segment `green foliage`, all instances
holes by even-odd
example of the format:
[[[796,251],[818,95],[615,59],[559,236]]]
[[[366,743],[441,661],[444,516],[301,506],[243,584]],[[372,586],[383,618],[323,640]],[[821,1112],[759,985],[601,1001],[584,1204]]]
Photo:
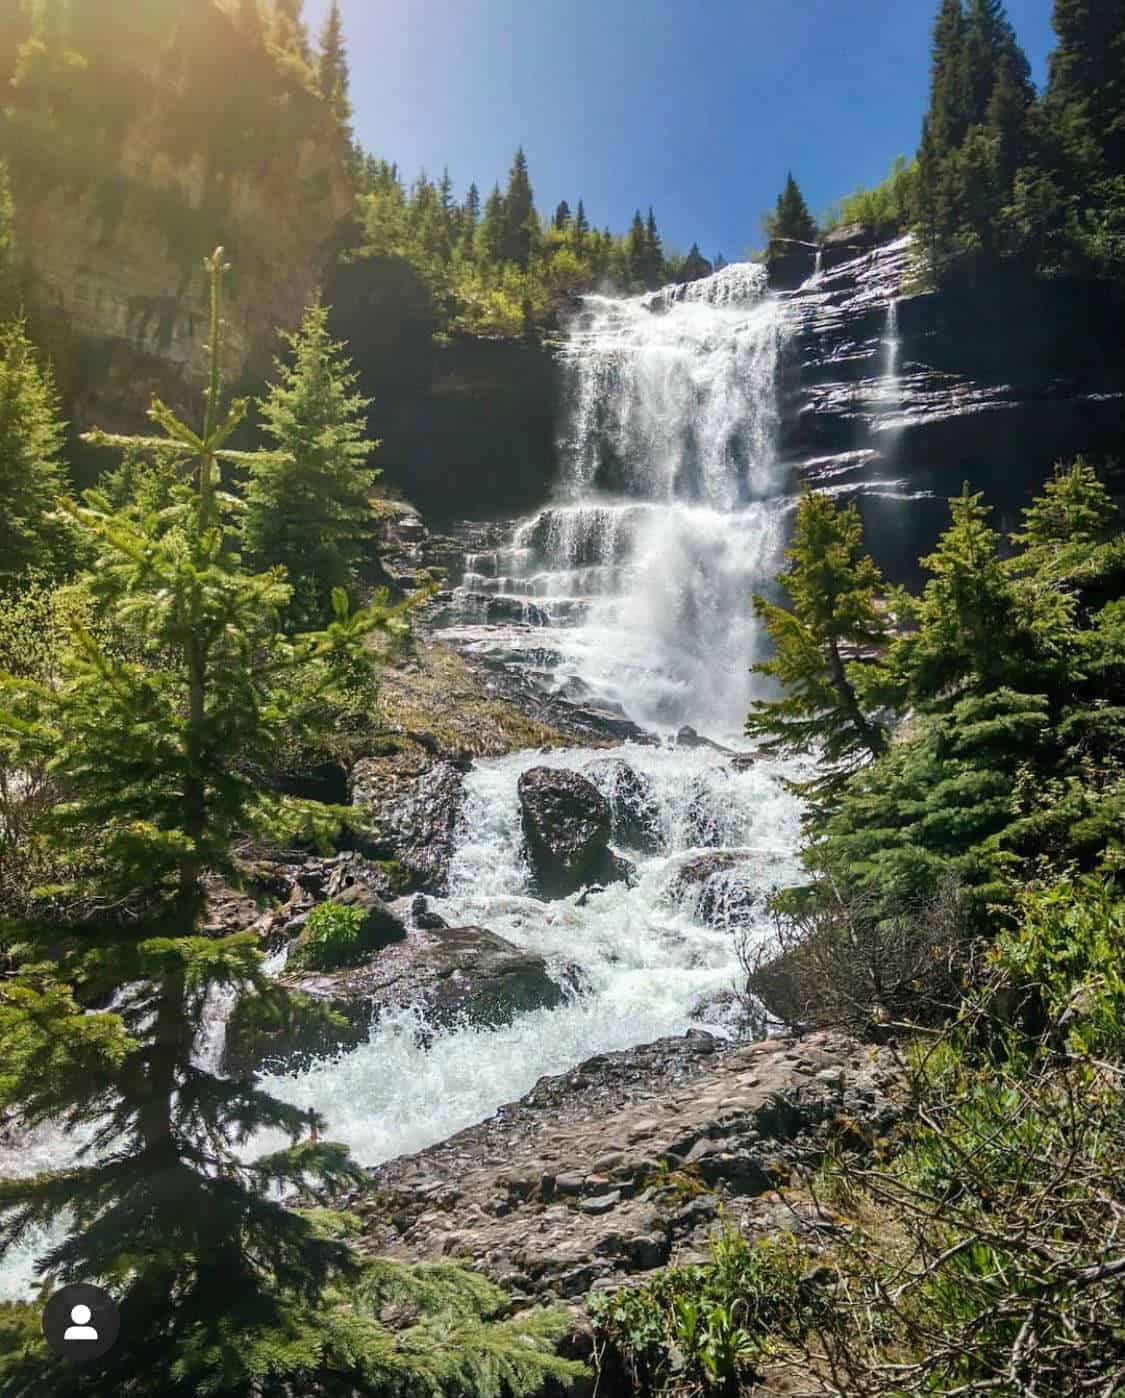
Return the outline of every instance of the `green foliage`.
[[[363,954],[362,933],[365,916],[364,909],[329,901],[315,907],[309,915],[304,931],[290,958],[290,964],[296,969],[330,970],[351,964]]]
[[[332,594],[337,589],[354,590],[362,557],[373,533],[369,497],[378,474],[366,465],[375,445],[366,439],[366,400],[355,391],[356,378],[342,347],[329,338],[327,309],[318,304],[308,308],[299,332],[282,336],[291,351],[289,361],[276,363],[277,380],[259,405],[262,427],[275,450],[250,456],[242,532],[249,554],[261,568],[283,567],[293,595],[285,609],[287,625],[296,628],[323,623],[333,615]]]
[[[60,419],[60,405],[50,368],[42,363],[20,318],[0,324],[0,586],[8,585],[29,567],[58,571],[74,552],[67,528],[57,516],[56,505],[64,491],[65,469],[62,458],[64,425]]]
[[[642,1286],[590,1294],[589,1309],[600,1336],[619,1353],[635,1391],[647,1393],[704,1392],[733,1395],[743,1391],[760,1363],[773,1355],[772,1327],[779,1313],[813,1311],[819,1304],[814,1290],[803,1285],[796,1264],[799,1254],[791,1237],[752,1243],[734,1228],[724,1227],[711,1238],[711,1262],[698,1266],[667,1268]]]
[[[769,240],[791,240],[809,244],[816,240],[818,231],[802,194],[790,172],[785,186],[777,201],[776,208],[764,220],[764,231]]]
[[[962,887],[978,926],[992,904],[1008,902],[1021,877],[1040,869],[1118,867],[1125,780],[1120,741],[1125,730],[1125,538],[1105,487],[1082,459],[1058,471],[1027,510],[1005,557],[980,496],[964,493],[950,502],[951,524],[922,565],[930,576],[919,598],[895,594],[886,613],[875,607],[876,574],[864,558],[859,520],[810,497],[803,503],[789,568],[781,580],[792,600],[792,612],[758,600],[778,653],[761,669],[787,686],[781,700],[758,701],[747,725],[775,751],[820,752],[821,771],[806,787],[812,795],[806,863],[820,882],[778,900],[790,912],[808,913],[808,899],[862,896],[883,905],[926,898],[951,877]],[[863,667],[832,661],[833,640],[873,646]],[[878,752],[863,740],[855,712],[883,734],[884,750]],[[910,719],[888,745],[887,733],[906,714]],[[879,631],[887,614],[896,618],[896,632]],[[849,689],[841,690],[832,677],[842,672]]]
[[[437,185],[423,172],[407,191],[395,166],[357,151],[359,213],[365,236],[357,258],[398,257],[408,262],[429,290],[441,333],[457,332],[512,339],[550,329],[570,295],[610,283],[626,292],[656,287],[680,275],[680,268],[665,254],[653,210],[646,221],[638,211],[631,233],[621,238],[592,228],[581,199],[573,216],[560,217],[561,204],[550,220],[536,213],[526,157],[521,149],[515,155],[505,192],[496,184],[482,207],[478,187],[472,184],[462,205],[455,202],[448,171]]]
[[[917,160],[908,163],[902,155],[895,158],[891,172],[884,181],[870,189],[859,188],[832,207],[820,221],[820,232],[825,234],[837,226],[857,222],[874,231],[877,236],[884,237],[906,229],[914,218],[918,169]]]
[[[75,844],[91,852],[71,887],[28,911],[2,992],[6,1099],[30,1125],[47,1120],[94,1129],[96,1153],[70,1168],[0,1184],[0,1246],[67,1212],[71,1232],[38,1261],[45,1279],[102,1279],[120,1296],[124,1339],[95,1381],[111,1387],[143,1373],[150,1393],[240,1392],[270,1376],[310,1368],[324,1352],[316,1301],[330,1281],[352,1270],[351,1254],[266,1195],[268,1187],[343,1183],[355,1174],[340,1146],[300,1141],[309,1117],[239,1079],[218,1077],[195,1064],[192,1048],[212,986],[270,994],[253,934],[201,935],[204,877],[219,871],[235,876],[233,846],[249,833],[290,836],[295,823],[317,824],[313,807],[266,796],[244,773],[247,760],[268,749],[290,713],[285,682],[293,667],[321,665],[329,687],[333,660],[357,653],[366,635],[397,625],[385,608],[349,616],[342,600],[327,631],[287,640],[271,621],[290,596],[283,573],[244,574],[225,523],[235,503],[223,488],[220,469],[243,458],[225,446],[247,405],[222,412],[222,252],[209,261],[212,291],[210,380],[204,424],[195,432],[156,402],[150,415],[165,435],[141,440],[96,436],[97,442],[169,455],[190,484],[173,484],[158,524],[144,508],[116,512],[96,493],[70,511],[97,554],[95,601],[111,631],[147,638],[141,654],[121,658],[78,623],[64,654],[2,681],[5,760],[22,772],[42,763],[65,800],[51,800],[36,821],[36,836],[65,855]],[[292,1145],[262,1161],[245,1161],[238,1148],[262,1127],[280,1132]]]
[[[763,752],[802,755],[818,749],[824,759],[819,777],[804,790],[813,798],[829,798],[861,763],[884,753],[887,740],[883,721],[864,700],[868,685],[863,673],[868,661],[847,658],[847,652],[880,650],[886,642],[886,624],[876,606],[876,593],[882,582],[877,567],[862,549],[862,523],[854,505],[840,510],[828,496],[806,490],[801,500],[785,569],[778,579],[791,604],[789,610],[756,595],[754,605],[774,645],[773,658],[755,665],[753,670],[785,686],[782,698],[756,700],[746,724],[747,735],[761,739]]]

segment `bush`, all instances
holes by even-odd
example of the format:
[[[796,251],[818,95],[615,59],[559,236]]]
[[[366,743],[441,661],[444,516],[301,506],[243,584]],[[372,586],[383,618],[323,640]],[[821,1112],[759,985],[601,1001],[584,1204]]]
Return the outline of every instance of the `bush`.
[[[367,914],[363,908],[328,901],[314,908],[308,917],[303,933],[291,951],[288,964],[295,969],[330,970],[354,964],[361,958],[365,950],[363,934]]]
[[[1125,1391],[1125,1341],[1121,1305],[1125,1247],[1125,906],[1113,888],[1097,879],[1066,879],[1020,896],[1017,922],[970,968],[968,997],[955,1023],[918,1036],[902,1063],[917,1119],[893,1160],[835,1159],[823,1170],[812,1191],[847,1210],[850,1227],[834,1230],[828,1257],[840,1276],[832,1308],[819,1313],[782,1304],[772,1322],[777,1362],[800,1374],[831,1372],[831,1392],[875,1398],[1002,1394],[1060,1398],[1086,1392],[1117,1396]],[[1012,1016],[1030,998],[1038,1004],[1038,1014]]]
[[[772,1328],[780,1315],[799,1316],[820,1306],[817,1294],[801,1277],[802,1255],[792,1237],[754,1243],[729,1226],[716,1233],[711,1242],[712,1261],[701,1266],[669,1267],[643,1286],[591,1294],[588,1306],[604,1347],[610,1347],[628,1375],[631,1391],[642,1393],[712,1393],[733,1395],[744,1391],[743,1384],[755,1377],[757,1365],[773,1354]]]
[[[752,1021],[767,1015],[794,1029],[838,1028],[865,1036],[878,1035],[888,1026],[918,1019],[921,1010],[929,1021],[949,1015],[959,1001],[959,971],[965,947],[963,898],[956,884],[947,882],[932,897],[900,902],[890,910],[874,895],[841,893],[831,880],[819,886],[803,907],[776,914],[774,938],[757,946],[744,939],[739,949]]]

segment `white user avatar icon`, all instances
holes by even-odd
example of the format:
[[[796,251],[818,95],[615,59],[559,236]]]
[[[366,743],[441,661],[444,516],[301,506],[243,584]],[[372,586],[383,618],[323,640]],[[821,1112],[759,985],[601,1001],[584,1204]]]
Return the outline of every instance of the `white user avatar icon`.
[[[83,1304],[78,1304],[73,1307],[70,1314],[72,1323],[66,1330],[64,1334],[64,1341],[81,1340],[88,1340],[97,1341],[99,1337],[97,1330],[89,1324],[92,1313],[89,1307]]]

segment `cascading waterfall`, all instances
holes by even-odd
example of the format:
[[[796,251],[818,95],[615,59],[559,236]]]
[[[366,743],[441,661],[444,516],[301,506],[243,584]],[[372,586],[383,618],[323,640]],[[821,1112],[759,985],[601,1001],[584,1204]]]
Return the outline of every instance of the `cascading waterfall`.
[[[509,550],[470,557],[464,591],[466,617],[550,626],[560,682],[578,676],[602,700],[619,706],[642,725],[671,732],[687,721],[726,736],[740,732],[758,638],[748,598],[775,573],[783,535],[783,474],[775,450],[778,421],[776,383],[783,326],[777,302],[767,295],[763,268],[738,263],[705,280],[627,300],[588,296],[571,329],[563,362],[571,408],[563,452],[565,467],[558,500],[518,528]]]
[[[425,1036],[413,1011],[384,1016],[366,1045],[302,1072],[264,1077],[265,1090],[327,1116],[330,1138],[346,1141],[361,1164],[370,1165],[439,1140],[526,1093],[541,1075],[565,1071],[592,1054],[625,1048],[698,1025],[726,1032],[721,993],[738,983],[737,938],[767,934],[767,894],[797,876],[798,809],[775,763],[732,764],[729,752],[665,745],[522,753],[477,763],[470,772],[448,896],[435,903],[449,924],[479,924],[542,956],[563,984],[577,986],[559,1008],[520,1015],[505,1029],[467,1023]],[[550,668],[550,685],[574,680],[666,737],[685,722],[737,746],[759,643],[750,599],[776,572],[783,542],[786,480],[775,451],[781,320],[760,268],[742,264],[695,283],[625,300],[589,296],[571,329],[563,364],[571,399],[563,485],[557,501],[517,527],[507,547],[467,559],[462,625],[449,633],[525,655],[528,670]],[[535,898],[522,844],[517,784],[523,770],[542,764],[583,770],[611,796],[606,758],[621,758],[648,783],[662,846],[657,853],[624,852],[637,864],[635,880],[549,903]],[[0,1175],[72,1160],[75,1143],[58,1134],[35,1140],[35,1161],[0,1151]],[[216,1000],[196,1058],[213,1071],[221,1060],[221,1023],[229,1006]],[[4,1264],[0,1294],[29,1294],[32,1249]],[[700,884],[680,879],[686,865],[721,852],[720,868]],[[261,1137],[247,1149],[253,1155],[276,1144]]]

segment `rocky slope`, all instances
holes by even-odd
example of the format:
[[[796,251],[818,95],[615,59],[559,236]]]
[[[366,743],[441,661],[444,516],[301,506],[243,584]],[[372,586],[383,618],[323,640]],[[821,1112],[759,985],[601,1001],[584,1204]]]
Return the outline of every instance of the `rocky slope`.
[[[123,27],[107,54],[82,55],[94,90],[85,115],[77,79],[69,107],[47,116],[44,96],[29,82],[18,88],[0,131],[0,153],[10,164],[24,295],[34,334],[52,355],[74,425],[136,426],[154,391],[176,404],[197,395],[208,321],[202,258],[222,243],[233,266],[227,310],[227,373],[233,379],[267,373],[280,329],[293,327],[320,284],[339,223],[352,209],[346,145],[329,111],[294,70],[287,70],[225,10],[209,3],[184,6],[155,33],[151,17]]]
[[[524,1098],[449,1140],[371,1171],[369,1185],[340,1201],[365,1222],[364,1247],[414,1261],[463,1258],[510,1290],[518,1306],[541,1298],[574,1299],[666,1265],[703,1260],[718,1217],[751,1235],[810,1226],[829,1235],[838,1221],[817,1211],[800,1187],[801,1172],[818,1161],[830,1141],[846,1138],[853,1147],[883,1136],[902,1114],[894,1099],[895,1070],[891,1057],[832,1034],[734,1045],[697,1032],[586,1061],[562,1077],[544,1078]]]

